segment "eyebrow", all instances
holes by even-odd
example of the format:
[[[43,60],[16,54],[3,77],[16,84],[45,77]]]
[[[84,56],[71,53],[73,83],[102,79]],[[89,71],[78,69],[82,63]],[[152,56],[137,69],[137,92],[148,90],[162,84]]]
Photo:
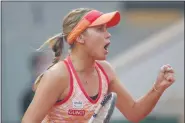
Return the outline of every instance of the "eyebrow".
[[[104,24],[96,27],[99,28],[103,28],[107,26]]]

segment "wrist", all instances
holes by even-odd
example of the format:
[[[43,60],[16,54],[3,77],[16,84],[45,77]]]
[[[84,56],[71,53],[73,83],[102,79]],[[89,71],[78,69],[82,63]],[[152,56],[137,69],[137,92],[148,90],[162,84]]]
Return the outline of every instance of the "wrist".
[[[161,94],[163,93],[165,89],[157,87],[155,83],[153,86],[153,90],[158,93]]]

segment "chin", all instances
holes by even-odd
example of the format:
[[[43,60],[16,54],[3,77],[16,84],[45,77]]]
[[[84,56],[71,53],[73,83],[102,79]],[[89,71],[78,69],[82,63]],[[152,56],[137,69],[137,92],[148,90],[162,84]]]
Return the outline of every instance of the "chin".
[[[104,55],[102,56],[96,57],[96,60],[106,60],[106,55]]]

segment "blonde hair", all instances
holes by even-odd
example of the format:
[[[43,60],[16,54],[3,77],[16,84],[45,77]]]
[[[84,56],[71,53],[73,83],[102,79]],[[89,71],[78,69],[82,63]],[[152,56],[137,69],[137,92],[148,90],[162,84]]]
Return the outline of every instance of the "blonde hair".
[[[63,23],[62,27],[63,27],[62,33],[60,33],[51,38],[50,38],[42,45],[41,46],[38,50],[39,50],[44,46],[48,44],[49,44],[50,47],[54,53],[55,56],[52,63],[47,69],[47,70],[49,69],[57,63],[58,63],[61,57],[62,52],[64,44],[64,39],[67,40],[67,37],[72,30],[78,23],[84,15],[88,12],[92,10],[93,9],[85,8],[77,8],[79,9],[75,9],[70,12],[64,17]],[[44,74],[43,72],[42,74],[38,76],[34,84],[33,90],[36,90],[37,86],[39,85],[40,81]]]

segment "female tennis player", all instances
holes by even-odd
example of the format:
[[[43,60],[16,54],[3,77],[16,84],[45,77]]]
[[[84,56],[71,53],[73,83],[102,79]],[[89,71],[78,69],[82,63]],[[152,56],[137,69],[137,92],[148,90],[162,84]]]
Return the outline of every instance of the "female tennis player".
[[[84,8],[80,8],[71,11],[64,19],[63,24],[63,32],[47,40],[45,44],[49,44],[54,52],[55,56],[53,64],[41,75],[37,79],[34,86],[35,90],[35,95],[22,120],[22,123],[76,123],[83,123],[88,122],[98,104],[99,104],[105,95],[110,92],[115,92],[117,95],[117,99],[116,106],[127,119],[132,122],[139,122],[149,114],[155,106],[162,94],[175,80],[174,75],[174,71],[170,65],[166,65],[162,66],[154,85],[149,92],[138,100],[134,100],[118,79],[114,70],[106,60],[108,52],[108,47],[110,44],[110,39],[111,35],[106,29],[117,25],[120,21],[120,14],[118,11],[107,13],[103,13],[96,10]],[[60,60],[63,46],[63,38],[70,46],[71,51],[69,54],[64,60]]]

